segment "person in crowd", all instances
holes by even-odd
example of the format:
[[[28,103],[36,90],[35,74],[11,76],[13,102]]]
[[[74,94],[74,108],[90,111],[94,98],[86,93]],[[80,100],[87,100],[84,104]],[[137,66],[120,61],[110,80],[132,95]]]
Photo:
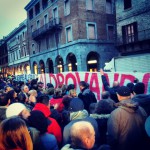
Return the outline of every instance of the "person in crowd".
[[[6,93],[10,91],[11,90],[13,89],[9,86],[7,84],[4,88],[4,89]]]
[[[95,141],[95,132],[93,126],[92,127],[91,123],[84,121],[79,121],[81,122],[77,122],[73,124],[70,130],[71,143],[64,146],[61,150],[66,150],[71,149],[73,150],[78,149],[78,150],[80,149],[89,150],[93,148]]]
[[[7,92],[7,98],[11,100],[10,101],[11,104],[17,102],[18,101],[17,97],[17,93],[13,90],[11,90]]]
[[[50,106],[53,107],[61,113],[64,107],[63,103],[62,102],[63,97],[62,92],[63,91],[59,88],[57,88],[54,90],[54,94],[52,99],[50,99]]]
[[[67,87],[67,95],[69,91],[73,89],[75,89],[75,85],[73,84],[69,84]]]
[[[28,102],[29,98],[28,94],[29,90],[28,86],[27,85],[23,85],[21,88],[21,92],[19,93],[18,97],[20,100],[21,101],[23,100],[20,98],[24,98],[25,96],[25,99],[26,97],[25,102]]]
[[[97,100],[94,93],[90,90],[86,82],[85,81],[81,81],[79,84],[80,89],[81,93],[78,94],[78,97],[82,100],[84,104],[84,108],[89,112],[89,107],[91,103],[96,103],[97,101]]]
[[[48,95],[49,97],[50,100],[53,96],[54,92],[54,88],[53,84],[49,83],[47,83],[47,87],[43,92],[43,93]]]
[[[84,121],[90,122],[94,128],[95,134],[96,134],[95,136],[96,138],[95,147],[98,146],[98,140],[99,136],[98,127],[96,120],[94,118],[90,117],[89,116],[88,112],[84,109],[84,105],[82,100],[78,98],[72,98],[72,101],[71,99],[69,108],[70,114],[70,123],[65,126],[63,133],[63,145],[68,144],[70,144],[71,143],[70,138],[70,134],[71,130],[70,130],[72,126],[75,122]]]
[[[36,103],[37,91],[35,90],[31,90],[27,93],[29,94],[29,98],[28,103],[30,103],[30,105],[32,105],[34,107]]]
[[[77,97],[77,94],[75,89],[71,89],[71,91],[70,89],[68,95],[73,98]]]
[[[108,91],[110,94],[110,98],[116,102],[118,102],[117,94],[116,93],[119,87],[119,82],[118,81],[114,81],[113,83],[113,87],[110,87],[110,86],[107,80],[105,74],[104,76],[104,72],[103,69],[100,69],[100,72],[102,81],[105,91]]]
[[[118,88],[117,93],[118,99],[120,102],[120,106],[111,113],[107,124],[107,140],[108,144],[112,147],[112,150],[132,150],[134,149],[139,150],[143,149],[143,145],[145,138],[144,124],[146,119],[147,115],[143,108],[142,108],[136,103],[131,100],[131,93],[129,88],[125,86],[122,86]]]
[[[0,95],[0,124],[5,118],[6,120],[6,110],[10,103],[10,99],[7,98],[7,94],[6,93],[2,93],[4,94]]]
[[[0,126],[0,150],[33,150],[33,144],[28,130],[25,123],[21,118],[17,117],[13,117],[8,119],[3,120]]]
[[[37,103],[33,109],[33,111],[37,110],[43,113],[45,117],[49,120],[50,123],[47,129],[47,132],[54,135],[56,138],[59,144],[61,143],[62,139],[62,134],[61,129],[59,125],[56,121],[56,120],[50,117],[51,112],[50,109],[49,97],[47,95],[43,95],[38,99]]]
[[[145,84],[141,82],[138,82],[138,83],[134,85],[133,90],[134,97],[132,99],[133,101],[138,102],[141,107],[143,107],[149,117],[150,113],[150,94],[144,94],[145,90]]]
[[[104,99],[100,100],[97,104],[96,102],[95,111],[93,114],[90,114],[90,117],[93,117],[95,120],[96,118],[96,120],[98,124],[100,136],[99,139],[99,143],[100,145],[105,144],[107,144],[106,136],[107,130],[107,123],[109,116],[110,118],[110,114],[115,108],[114,103],[115,103],[112,99],[111,101],[108,99]]]
[[[95,112],[96,107],[97,103],[91,103],[89,107],[89,111],[90,113],[88,114],[94,114]]]
[[[37,83],[38,88],[37,93],[38,93],[38,97],[42,95],[44,90],[44,86],[43,88],[44,84],[44,83],[40,81],[40,82]]]
[[[110,93],[107,91],[103,91],[101,95],[101,99],[109,99],[110,97]]]

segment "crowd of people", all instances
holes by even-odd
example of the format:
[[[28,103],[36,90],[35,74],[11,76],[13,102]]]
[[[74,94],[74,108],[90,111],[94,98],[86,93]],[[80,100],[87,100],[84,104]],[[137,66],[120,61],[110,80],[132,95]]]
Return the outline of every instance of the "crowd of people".
[[[133,83],[129,83],[123,86],[120,86],[118,81],[114,81],[112,88],[110,86],[102,69],[101,68],[100,72],[104,90],[101,94],[101,100],[97,101],[94,93],[89,88],[89,84],[84,81],[79,82],[80,93],[76,93],[76,85],[72,84],[66,85],[62,84],[55,88],[51,83],[47,83],[47,87],[43,89],[43,83],[35,79],[31,80],[26,83],[22,81],[16,81],[12,79],[4,78],[0,78],[0,150],[79,150],[137,150],[150,149],[150,94],[144,94],[145,90],[145,86],[144,83],[140,82],[136,79]]]

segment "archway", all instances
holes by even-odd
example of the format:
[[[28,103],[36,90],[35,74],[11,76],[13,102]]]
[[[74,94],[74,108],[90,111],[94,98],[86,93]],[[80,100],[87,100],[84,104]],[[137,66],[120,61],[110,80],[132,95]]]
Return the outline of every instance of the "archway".
[[[69,53],[67,57],[68,71],[77,71],[77,63],[75,55],[73,53]]]
[[[39,64],[40,66],[40,72],[41,74],[45,73],[45,65],[43,60],[40,60]]]
[[[48,71],[50,73],[54,73],[53,63],[52,59],[49,58],[47,61]]]
[[[33,70],[34,74],[38,74],[38,66],[36,62],[34,62],[33,65]]]
[[[29,64],[25,64],[24,69],[25,69],[25,73],[28,74],[30,74],[30,68]]]
[[[93,72],[97,72],[99,68],[99,54],[96,52],[90,52],[87,56],[87,67],[88,71]]]
[[[57,56],[56,60],[57,68],[57,72],[59,72],[59,73],[64,71],[64,64],[63,60],[61,56]]]

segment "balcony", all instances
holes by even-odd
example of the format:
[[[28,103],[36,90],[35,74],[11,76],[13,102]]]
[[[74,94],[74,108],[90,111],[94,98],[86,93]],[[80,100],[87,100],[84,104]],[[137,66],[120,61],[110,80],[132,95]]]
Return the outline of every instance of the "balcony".
[[[61,23],[60,22],[60,18],[55,18],[53,19],[52,19],[46,24],[41,27],[33,32],[32,34],[32,38],[35,40],[39,39],[40,38],[41,38],[47,34],[51,32],[55,32],[57,29],[57,31],[61,29],[62,27]]]
[[[144,41],[146,41],[150,40],[150,28],[148,29],[147,29],[139,31],[138,30],[138,34],[137,32],[138,37],[134,39],[137,39],[133,42],[125,42],[123,41],[123,37],[122,36],[118,36],[117,39],[117,46],[125,45],[132,44]]]

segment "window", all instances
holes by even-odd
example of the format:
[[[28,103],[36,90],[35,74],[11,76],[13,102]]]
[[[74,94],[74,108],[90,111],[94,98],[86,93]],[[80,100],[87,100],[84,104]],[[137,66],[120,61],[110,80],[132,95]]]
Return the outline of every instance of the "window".
[[[132,0],[124,0],[124,9],[127,9],[132,7]]]
[[[122,31],[123,43],[125,44],[132,43],[138,40],[138,36],[137,32],[138,34],[137,29],[137,22],[134,22],[134,23],[124,26],[122,26]]]
[[[35,6],[35,13],[37,16],[40,12],[40,3],[38,2]]]
[[[40,21],[38,19],[37,24],[37,29],[41,28],[40,27]]]
[[[107,40],[113,41],[114,39],[114,26],[112,25],[108,25],[107,28]]]
[[[86,9],[89,10],[93,10],[93,5],[94,1],[93,3],[94,0],[86,0]]]
[[[44,24],[47,24],[48,22],[48,17],[47,13],[44,17]]]
[[[96,24],[94,23],[87,23],[87,38],[90,39],[96,39]]]
[[[42,6],[44,10],[48,5],[48,0],[42,0]]]
[[[112,4],[112,0],[106,0],[106,13],[108,14],[112,14],[113,13]]]
[[[64,11],[66,16],[70,14],[70,0],[66,0],[64,6]]]
[[[22,38],[25,39],[25,33],[23,31],[22,36]]]
[[[31,20],[33,17],[33,9],[30,9],[29,12],[29,19]]]
[[[35,46],[36,45],[32,44],[32,54],[35,54]]]
[[[49,46],[49,37],[46,37],[46,47],[48,50]]]
[[[53,10],[53,18],[58,18],[58,10],[56,6]]]
[[[66,40],[67,42],[71,42],[72,40],[72,30],[71,26],[67,27],[66,28]]]

